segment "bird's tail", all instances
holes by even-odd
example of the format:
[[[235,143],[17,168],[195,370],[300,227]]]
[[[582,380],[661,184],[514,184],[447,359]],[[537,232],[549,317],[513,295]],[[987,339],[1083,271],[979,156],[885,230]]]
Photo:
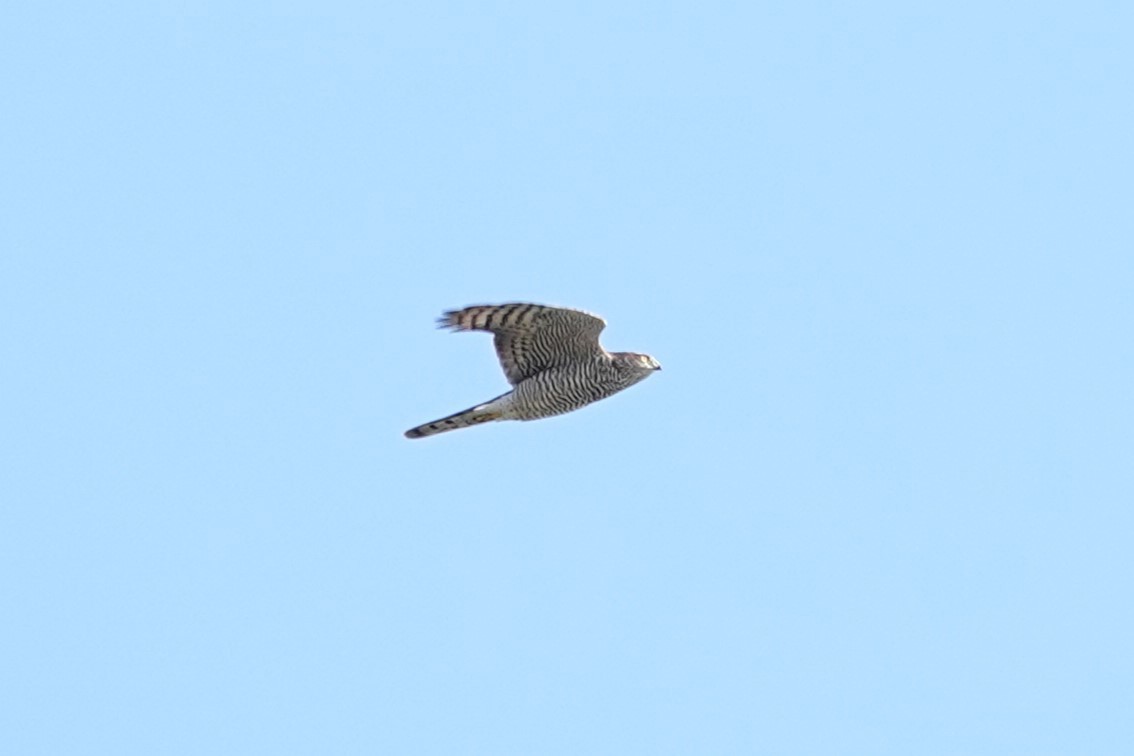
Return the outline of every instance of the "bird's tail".
[[[496,405],[494,400],[431,422],[426,423],[406,431],[404,437],[412,439],[421,438],[484,423],[502,419],[503,413]]]

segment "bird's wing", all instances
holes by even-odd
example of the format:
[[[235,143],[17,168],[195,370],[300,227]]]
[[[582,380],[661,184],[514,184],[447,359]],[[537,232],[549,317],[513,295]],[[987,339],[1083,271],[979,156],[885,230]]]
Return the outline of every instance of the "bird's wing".
[[[599,335],[605,326],[603,318],[579,310],[524,303],[511,303],[499,305],[479,305],[446,312],[439,320],[440,326],[458,331],[475,330],[493,332],[497,354],[508,381],[513,385],[546,369],[592,358],[605,353],[599,342]]]

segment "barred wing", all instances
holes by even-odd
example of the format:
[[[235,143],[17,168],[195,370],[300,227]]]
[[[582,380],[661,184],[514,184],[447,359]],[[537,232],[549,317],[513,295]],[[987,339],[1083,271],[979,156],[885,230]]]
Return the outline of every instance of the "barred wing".
[[[482,305],[446,312],[439,320],[440,326],[459,331],[477,330],[493,333],[497,354],[508,381],[513,385],[546,369],[591,359],[605,353],[599,342],[599,335],[605,326],[605,321],[595,315],[578,310],[523,303],[510,303],[499,305]]]

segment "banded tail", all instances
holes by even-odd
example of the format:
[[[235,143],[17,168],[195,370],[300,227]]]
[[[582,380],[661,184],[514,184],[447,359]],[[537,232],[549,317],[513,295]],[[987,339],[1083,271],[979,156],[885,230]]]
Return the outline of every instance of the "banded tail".
[[[416,427],[406,431],[405,437],[411,439],[421,438],[484,423],[502,419],[503,411],[490,407],[493,403],[489,402]]]

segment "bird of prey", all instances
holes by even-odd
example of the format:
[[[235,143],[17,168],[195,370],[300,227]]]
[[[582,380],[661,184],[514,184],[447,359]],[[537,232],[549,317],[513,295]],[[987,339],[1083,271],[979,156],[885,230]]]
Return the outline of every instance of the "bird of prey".
[[[598,342],[606,321],[595,315],[579,310],[525,303],[510,303],[499,305],[480,305],[445,312],[438,321],[440,327],[460,331],[484,331],[492,333],[498,357],[512,390],[487,402],[405,431],[406,438],[420,438],[491,421],[540,419],[572,411],[610,396],[643,380],[662,367],[652,356],[629,352],[608,352]]]

